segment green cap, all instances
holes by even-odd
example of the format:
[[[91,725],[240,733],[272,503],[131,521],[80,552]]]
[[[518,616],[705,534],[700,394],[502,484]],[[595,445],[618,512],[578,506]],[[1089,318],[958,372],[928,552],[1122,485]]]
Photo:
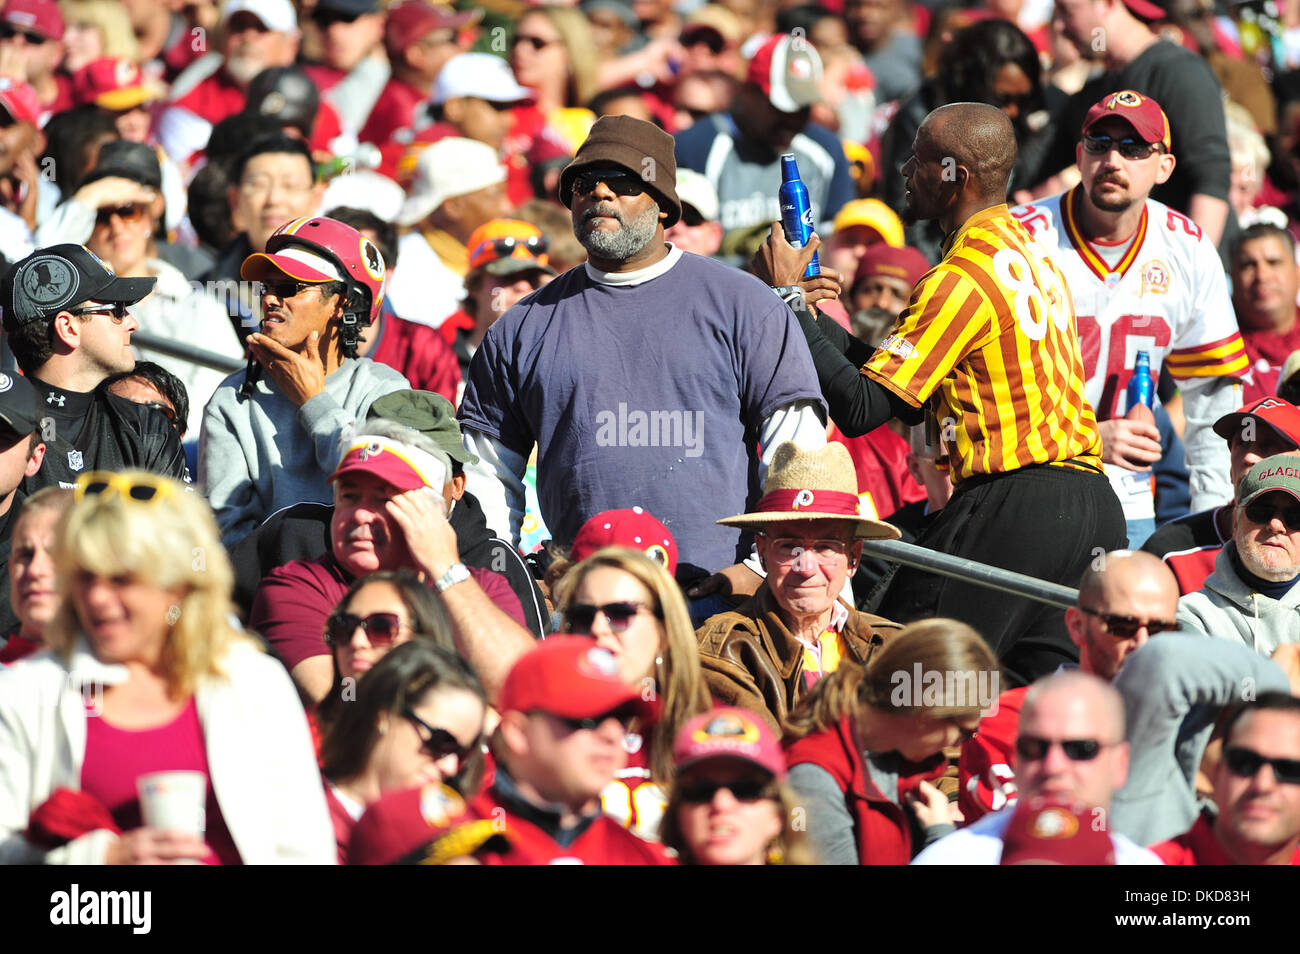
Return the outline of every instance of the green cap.
[[[427,391],[406,389],[392,392],[381,397],[373,402],[367,415],[368,419],[382,419],[409,427],[432,439],[448,456],[462,464],[477,464],[480,459],[465,448],[453,405],[441,395]]]
[[[1277,491],[1284,492],[1300,501],[1300,457],[1283,454],[1267,458],[1256,463],[1242,480],[1238,493],[1238,505],[1244,506],[1266,493]]]

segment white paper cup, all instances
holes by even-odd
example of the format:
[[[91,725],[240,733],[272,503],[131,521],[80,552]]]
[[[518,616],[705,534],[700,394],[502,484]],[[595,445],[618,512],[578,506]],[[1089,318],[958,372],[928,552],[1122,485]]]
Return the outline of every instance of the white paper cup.
[[[206,825],[206,808],[207,778],[204,773],[192,771],[166,771],[138,777],[137,786],[143,824],[147,827],[180,831],[202,838]]]

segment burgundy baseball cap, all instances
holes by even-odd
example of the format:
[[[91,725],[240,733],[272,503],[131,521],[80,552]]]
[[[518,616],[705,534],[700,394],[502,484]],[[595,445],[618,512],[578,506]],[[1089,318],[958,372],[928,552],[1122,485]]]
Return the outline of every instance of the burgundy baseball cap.
[[[41,108],[35,89],[25,82],[0,76],[0,104],[15,122],[25,122],[38,127]]]
[[[328,479],[333,482],[345,474],[358,471],[367,473],[385,481],[402,492],[430,486],[440,493],[451,474],[450,461],[442,454],[435,455],[419,448],[383,437],[363,434],[355,437],[344,452],[335,471]]]
[[[914,287],[931,267],[924,255],[914,248],[910,247],[895,248],[884,243],[877,243],[868,246],[858,265],[854,280],[855,287],[862,280],[870,276],[882,275],[900,279],[906,282],[909,287]]]
[[[1162,108],[1156,101],[1133,90],[1123,90],[1108,95],[1093,106],[1086,115],[1082,128],[1082,134],[1086,136],[1095,124],[1107,118],[1116,117],[1126,121],[1146,143],[1162,143],[1166,150],[1171,149],[1171,136],[1169,122]]]
[[[643,697],[640,689],[624,683],[619,676],[617,661],[607,649],[599,647],[594,639],[577,636],[552,636],[519,659],[508,675],[498,697],[498,711],[544,712],[564,718],[582,719],[599,716],[627,706],[648,722],[657,718],[657,706]]]
[[[60,41],[64,36],[65,22],[56,0],[7,0],[0,10],[0,20],[13,27],[31,31],[50,40]]]
[[[163,98],[163,91],[146,81],[139,68],[133,61],[123,57],[101,57],[81,68],[73,77],[73,91],[75,100],[81,104],[93,103],[106,109],[120,111],[136,108],[147,102]]]
[[[432,783],[424,786],[399,791],[385,795],[370,805],[353,829],[348,846],[347,861],[348,865],[390,865],[406,859],[444,833],[466,814],[466,805],[460,795],[445,785]]]
[[[1158,21],[1168,19],[1169,15],[1161,6],[1148,0],[1123,0],[1124,5],[1136,16],[1145,21]]]
[[[478,20],[483,12],[479,10],[458,12],[446,6],[428,3],[423,0],[406,0],[389,9],[385,29],[385,45],[388,50],[399,52],[404,51],[435,29],[458,29]]]
[[[570,558],[575,563],[580,562],[599,550],[611,546],[619,546],[641,551],[665,567],[670,575],[675,575],[678,554],[675,540],[664,524],[639,506],[628,509],[609,510],[597,514],[585,522],[578,532],[570,549]]]
[[[1280,398],[1273,396],[1268,396],[1218,419],[1213,426],[1214,432],[1228,442],[1235,433],[1239,433],[1246,418],[1258,418],[1272,427],[1283,436],[1300,446],[1300,409]]]
[[[763,721],[744,709],[732,707],[716,707],[708,712],[698,715],[685,724],[676,737],[673,750],[675,769],[678,773],[700,762],[716,758],[731,758],[746,761],[763,769],[782,780],[786,777],[786,763],[779,741]]]
[[[763,43],[750,60],[747,79],[758,86],[776,109],[788,113],[794,113],[819,101],[823,69],[821,60],[811,43],[804,38],[777,33]]]
[[[1066,800],[1036,797],[1020,802],[1003,835],[1003,847],[1000,864],[1112,865],[1116,863],[1113,843],[1106,826],[1096,827],[1093,820],[1106,817],[1099,810]]]

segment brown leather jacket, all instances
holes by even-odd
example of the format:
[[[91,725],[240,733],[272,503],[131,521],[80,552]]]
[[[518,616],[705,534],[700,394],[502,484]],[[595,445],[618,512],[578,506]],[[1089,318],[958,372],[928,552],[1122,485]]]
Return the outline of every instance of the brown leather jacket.
[[[715,615],[697,630],[700,660],[710,693],[718,704],[742,707],[764,717],[779,735],[783,730],[781,722],[806,691],[803,669],[804,647],[782,622],[775,599],[765,582],[750,599],[731,611]],[[848,655],[864,665],[886,636],[902,627],[898,623],[851,609],[842,634]]]

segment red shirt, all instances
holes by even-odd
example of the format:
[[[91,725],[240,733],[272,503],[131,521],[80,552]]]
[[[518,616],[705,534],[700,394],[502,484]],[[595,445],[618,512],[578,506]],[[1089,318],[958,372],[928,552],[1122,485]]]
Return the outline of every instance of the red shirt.
[[[323,780],[324,790],[332,824],[336,839],[336,845],[338,852],[338,864],[343,865],[347,864],[347,849],[350,838],[357,821],[335,791],[333,785],[327,780]]]
[[[1001,693],[998,698],[996,711],[988,713],[979,722],[977,735],[963,744],[958,768],[959,788],[958,804],[967,826],[989,812],[998,811],[1016,801],[1017,790],[1013,768],[1013,755],[1023,701],[1029,687],[1021,687]]]
[[[395,135],[400,130],[413,128],[419,107],[429,96],[429,91],[419,89],[394,76],[386,83],[358,137],[360,141],[374,143],[382,147],[394,140]]]
[[[88,710],[86,743],[81,778],[81,788],[107,808],[123,833],[140,828],[143,824],[137,790],[137,780],[142,776],[161,771],[197,771],[208,777],[205,811],[206,830],[204,840],[214,854],[204,861],[209,864],[238,864],[242,862],[222,816],[210,779],[204,738],[195,700],[191,698],[181,714],[165,725],[145,730],[118,729]]]
[[[455,405],[462,376],[457,356],[438,329],[402,319],[385,307],[380,328],[380,336],[368,356],[374,361],[386,364],[402,373],[410,383],[412,389],[437,392]]]
[[[28,641],[17,635],[13,634],[0,652],[0,664],[11,664],[44,648],[42,644]]]
[[[1282,335],[1272,331],[1254,331],[1242,328],[1241,333],[1251,365],[1252,374],[1245,382],[1243,401],[1245,405],[1275,394],[1282,367],[1290,353],[1300,348],[1300,321],[1288,332]]]
[[[865,497],[874,509],[874,515],[884,519],[905,505],[926,498],[925,489],[912,478],[905,461],[909,448],[908,443],[888,426],[883,425],[865,435],[855,438],[848,438],[835,428],[829,439],[841,443],[848,449],[856,470],[860,497]],[[869,517],[873,513],[865,508],[861,511]]]
[[[1151,850],[1167,865],[1235,865],[1224,852],[1214,835],[1212,817],[1207,813],[1202,813],[1189,831],[1174,839],[1150,846]],[[1294,865],[1300,864],[1300,847],[1296,847],[1289,864]]]

